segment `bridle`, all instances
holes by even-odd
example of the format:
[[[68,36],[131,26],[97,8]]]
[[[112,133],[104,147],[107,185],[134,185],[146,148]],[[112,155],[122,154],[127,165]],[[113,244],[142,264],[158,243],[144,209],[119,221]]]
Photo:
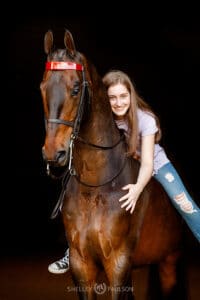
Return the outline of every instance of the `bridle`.
[[[82,71],[82,79],[83,77],[82,85],[81,96],[76,116],[74,121],[69,121],[55,118],[47,119],[45,117],[45,123],[52,123],[61,124],[72,127],[73,128],[70,139],[69,146],[70,150],[69,153],[70,155],[69,160],[68,171],[69,169],[71,175],[75,175],[74,169],[72,169],[73,148],[75,139],[76,140],[80,140],[79,141],[92,147],[104,150],[107,150],[115,148],[124,138],[123,134],[120,135],[120,139],[114,144],[110,146],[102,146],[91,143],[85,140],[78,135],[80,130],[81,121],[82,121],[85,104],[87,101],[89,102],[90,95],[89,90],[89,85],[87,80],[86,80],[84,68],[82,64],[78,64],[73,62],[63,62],[53,61],[49,62],[50,61],[46,62],[46,70],[75,70]],[[47,170],[49,173],[49,166],[47,162]],[[111,179],[109,182],[112,181]]]
[[[45,119],[46,126],[49,123],[62,124],[66,126],[69,126],[73,128],[70,138],[69,145],[69,162],[67,170],[58,178],[63,177],[62,184],[62,189],[61,194],[52,214],[52,218],[55,218],[62,204],[67,184],[69,180],[70,176],[74,176],[78,182],[86,186],[91,187],[100,187],[105,185],[111,182],[118,177],[124,168],[126,163],[126,159],[124,159],[122,166],[118,172],[110,179],[105,182],[98,185],[92,185],[86,182],[81,181],[79,177],[76,172],[72,163],[73,157],[73,153],[74,141],[77,140],[92,147],[99,149],[106,150],[112,149],[121,143],[124,139],[124,134],[121,133],[118,141],[114,144],[110,146],[102,146],[91,143],[87,141],[79,136],[80,127],[83,116],[86,100],[89,104],[90,98],[89,85],[87,79],[86,81],[85,73],[83,65],[72,62],[64,62],[53,61],[49,62],[46,62],[46,70],[75,70],[82,71],[82,76],[83,80],[82,85],[81,96],[76,116],[74,121],[69,121],[55,118]],[[56,177],[50,173],[50,168],[49,163],[47,161],[47,174],[54,178]]]

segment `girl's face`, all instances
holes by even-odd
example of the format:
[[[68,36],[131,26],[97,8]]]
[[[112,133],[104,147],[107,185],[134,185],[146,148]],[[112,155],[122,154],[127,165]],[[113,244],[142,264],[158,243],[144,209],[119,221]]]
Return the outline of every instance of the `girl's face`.
[[[111,106],[113,112],[118,119],[123,118],[127,112],[130,106],[130,94],[126,87],[123,84],[119,83],[118,84],[110,86],[107,91]]]

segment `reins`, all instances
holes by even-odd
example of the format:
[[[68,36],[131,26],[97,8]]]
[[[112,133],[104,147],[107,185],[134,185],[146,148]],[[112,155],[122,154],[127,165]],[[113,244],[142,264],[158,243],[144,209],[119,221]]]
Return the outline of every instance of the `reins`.
[[[95,187],[95,188],[104,186],[110,183],[120,175],[124,168],[126,164],[127,160],[126,161],[127,156],[125,156],[123,163],[123,164],[117,174],[115,175],[110,179],[101,184],[95,185],[90,184],[86,182],[80,180],[80,178],[75,174],[72,175],[77,179],[77,180],[79,183],[85,186],[90,187]]]
[[[94,144],[87,141],[83,139],[79,136],[78,135],[77,140],[79,140],[79,141],[92,147],[104,150],[109,150],[115,148],[120,142],[121,144],[122,139],[123,141],[125,136],[122,134],[120,134],[120,138],[119,139],[116,143],[111,146],[103,146]]]
[[[62,189],[60,195],[56,204],[51,215],[51,219],[55,219],[62,207],[63,201],[65,194],[67,185],[69,180],[71,176],[74,176],[77,181],[81,184],[88,187],[95,188],[104,186],[110,183],[118,177],[122,172],[126,164],[127,160],[125,155],[123,163],[120,169],[117,173],[116,175],[115,175],[110,179],[102,183],[97,185],[93,185],[89,183],[82,181],[76,173],[76,172],[73,166],[71,164],[71,167],[64,171],[62,178]],[[112,147],[104,147],[88,143],[90,144],[88,145],[95,147],[100,148],[104,150],[111,149],[117,146],[120,142],[124,140],[124,136],[122,133],[119,141]]]

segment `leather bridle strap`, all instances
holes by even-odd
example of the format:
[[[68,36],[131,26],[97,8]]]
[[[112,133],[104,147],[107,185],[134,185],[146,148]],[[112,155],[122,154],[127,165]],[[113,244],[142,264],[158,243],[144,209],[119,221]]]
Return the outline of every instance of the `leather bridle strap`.
[[[70,121],[68,121],[60,119],[55,119],[51,118],[53,119],[46,119],[44,120],[48,123],[53,123],[62,124],[67,126],[74,127],[74,122]]]
[[[71,175],[68,169],[67,172],[65,172],[62,182],[62,189],[58,200],[53,210],[51,215],[51,219],[55,219],[62,207],[63,201],[66,191],[66,187],[70,178]]]
[[[119,144],[125,139],[125,136],[122,130],[120,130],[120,137],[118,141],[114,144],[110,146],[103,146],[91,143],[87,141],[79,136],[78,135],[77,140],[84,144],[88,145],[95,148],[105,150],[109,150],[114,148]]]
[[[74,119],[74,124],[73,128],[72,137],[75,138],[78,136],[83,115],[85,103],[89,99],[88,83],[85,78],[85,73],[83,69],[82,74],[83,81],[82,84],[82,90],[81,97],[78,108],[75,120]],[[87,95],[86,93],[87,90]],[[87,96],[88,98],[86,98]]]

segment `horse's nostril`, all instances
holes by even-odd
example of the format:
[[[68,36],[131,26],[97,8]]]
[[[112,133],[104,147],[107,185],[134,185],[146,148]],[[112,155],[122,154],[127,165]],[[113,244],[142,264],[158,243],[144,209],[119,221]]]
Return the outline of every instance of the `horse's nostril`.
[[[56,157],[56,161],[59,162],[63,160],[65,160],[66,155],[66,151],[65,150],[61,150],[57,152]]]

